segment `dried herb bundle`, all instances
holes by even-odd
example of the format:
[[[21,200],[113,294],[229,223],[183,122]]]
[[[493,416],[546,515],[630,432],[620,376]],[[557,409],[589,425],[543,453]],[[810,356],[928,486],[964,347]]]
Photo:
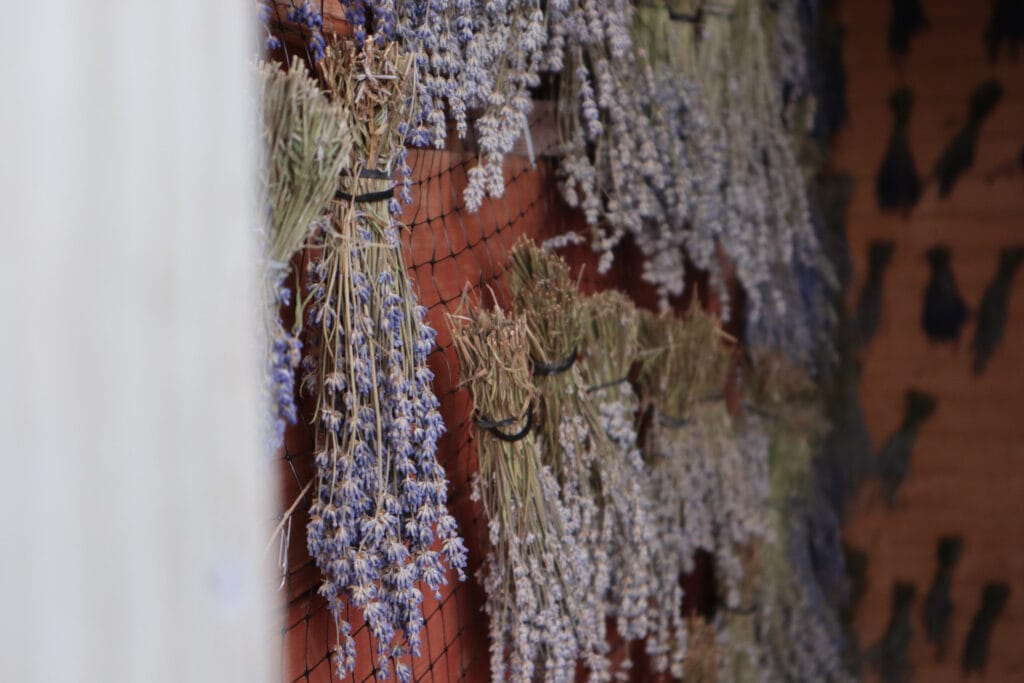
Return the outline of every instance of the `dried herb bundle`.
[[[643,50],[653,73],[653,98],[660,145],[673,151],[675,163],[671,171],[675,177],[686,179],[686,185],[658,194],[670,218],[662,225],[648,223],[644,232],[637,236],[645,255],[644,279],[655,284],[664,296],[682,294],[685,271],[682,249],[695,266],[710,273],[712,284],[721,300],[728,301],[728,295],[718,257],[718,242],[722,234],[725,212],[722,193],[725,167],[717,127],[708,116],[698,65],[698,48],[702,0],[653,0],[636,5],[632,31],[636,46]]]
[[[857,313],[858,325],[861,343],[867,345],[875,335],[882,317],[882,298],[885,273],[891,260],[895,245],[892,241],[885,241],[878,240],[870,242],[868,256],[868,272],[860,294]]]
[[[905,57],[909,51],[910,40],[914,35],[930,27],[929,21],[919,0],[891,0],[891,15],[888,39],[889,49],[896,57]]]
[[[923,620],[927,640],[936,647],[936,656],[940,660],[945,656],[950,622],[954,611],[951,597],[953,572],[963,551],[963,538],[958,536],[945,536],[940,539],[937,548],[937,564],[936,573],[925,600],[923,612]]]
[[[970,630],[964,644],[962,656],[962,670],[965,676],[984,671],[987,665],[992,632],[996,621],[1002,612],[1011,593],[1010,586],[1002,582],[987,582],[983,588],[981,604],[972,621]]]
[[[285,263],[303,246],[311,231],[313,222],[323,214],[334,194],[340,172],[349,165],[353,131],[349,129],[347,113],[339,104],[329,101],[297,57],[286,71],[273,64],[262,64],[258,70],[262,95],[262,130],[265,164],[261,175],[269,210],[268,256],[274,262]]]
[[[792,9],[784,6],[778,15],[758,0],[718,0],[702,5],[706,17],[699,49],[699,61],[710,117],[721,122],[721,144],[725,150],[724,227],[720,243],[732,263],[748,297],[747,323],[748,337],[760,344],[787,349],[805,357],[813,345],[813,333],[797,313],[802,309],[801,296],[792,272],[799,265],[831,284],[834,280],[831,267],[825,260],[810,215],[805,177],[797,162],[790,130],[785,127],[788,113],[781,96],[777,63],[773,61],[772,38],[787,42],[786,23]],[[800,74],[782,74],[794,84],[801,80]],[[799,55],[788,56],[785,64],[800,64]]]
[[[889,145],[876,179],[876,196],[880,209],[900,210],[907,214],[913,209],[921,196],[921,184],[910,146],[908,132],[909,122],[913,105],[913,95],[908,88],[903,87],[894,91],[890,99],[890,105],[894,113],[894,123]]]
[[[679,246],[679,230],[672,228],[685,201],[689,177],[676,171],[684,156],[680,139],[669,132],[667,115],[654,95],[654,76],[634,46],[630,32],[633,8],[629,0],[574,0],[548,4],[549,41],[548,66],[558,74],[556,101],[563,196],[571,206],[579,206],[592,230],[591,246],[601,255],[598,270],[603,273],[613,262],[613,250],[626,234],[633,236],[648,258],[672,258]],[[664,297],[682,292],[681,271],[645,266],[645,278],[655,280]],[[682,266],[680,255],[675,254],[675,265]]]
[[[910,461],[920,427],[933,413],[936,407],[936,400],[931,396],[921,391],[910,389],[905,396],[904,418],[896,432],[892,434],[879,451],[877,457],[877,465],[884,497],[890,507],[895,504],[897,492],[908,473]]]
[[[885,683],[907,683],[912,679],[913,667],[908,655],[908,649],[914,635],[911,623],[911,610],[916,594],[915,585],[897,581],[893,586],[892,609],[889,623],[881,639],[868,654],[868,658],[872,663]]]
[[[321,589],[338,632],[333,654],[339,678],[355,670],[356,647],[344,616],[346,603],[362,610],[376,647],[378,676],[387,676],[392,662],[399,681],[412,679],[406,655],[419,655],[423,622],[421,584],[439,596],[447,565],[463,575],[467,551],[446,508],[447,482],[436,457],[437,441],[445,429],[432,388],[433,375],[426,363],[436,334],[427,324],[408,277],[396,223],[389,206],[390,164],[401,155],[401,139],[390,124],[410,105],[409,60],[395,47],[378,48],[370,43],[359,49],[350,41],[332,45],[320,65],[333,97],[344,105],[354,143],[350,171],[333,206],[330,223],[314,236],[308,271],[308,325],[312,338],[303,386],[316,397],[316,476],[306,544],[322,575]]]
[[[301,345],[296,330],[286,331],[278,313],[280,306],[290,304],[292,291],[286,283],[291,258],[303,245],[333,196],[340,172],[347,166],[352,143],[345,112],[325,96],[308,74],[302,62],[296,59],[286,71],[273,64],[261,64],[257,70],[261,100],[259,128],[263,145],[263,160],[260,176],[262,195],[266,204],[265,316],[270,346],[267,370],[273,432],[269,444],[271,450],[281,445],[285,424],[297,421],[294,386],[296,369],[301,357]],[[301,312],[296,323],[301,326]]]
[[[1003,94],[1003,87],[997,80],[989,80],[977,87],[971,96],[967,121],[954,139],[945,150],[936,164],[933,174],[939,181],[939,197],[947,197],[952,191],[959,177],[973,165],[975,150],[981,126],[1002,98]]]
[[[517,245],[511,252],[511,287],[517,309],[526,318],[536,385],[541,393],[540,435],[545,464],[549,464],[560,482],[563,502],[581,521],[581,535],[591,557],[590,587],[598,613],[616,618],[622,636],[628,639],[645,637],[648,629],[647,614],[649,600],[654,594],[648,554],[653,543],[649,504],[645,494],[643,464],[635,443],[627,444],[611,439],[593,396],[587,391],[577,359],[583,339],[584,311],[577,285],[570,277],[567,265],[558,257],[528,242]],[[594,676],[603,676],[607,664],[596,660],[587,663]],[[591,634],[595,639],[604,640],[603,623]]]
[[[769,442],[770,502],[765,505],[770,529],[761,548],[763,575],[757,610],[761,646],[770,680],[851,681],[844,659],[844,635],[838,619],[838,611],[822,583],[821,566],[841,561],[839,546],[820,548],[821,542],[815,536],[823,522],[821,516],[835,513],[821,503],[821,497],[814,487],[813,459],[828,427],[823,419],[817,387],[802,370],[778,355],[758,354],[752,364],[754,371],[747,378],[747,410],[741,421],[745,431],[763,432]]]
[[[1024,259],[1024,246],[1003,248],[1000,252],[998,271],[984,292],[978,309],[977,324],[971,346],[974,356],[973,367],[975,374],[979,375],[983,373],[991,356],[999,345],[1005,332],[1010,293],[1015,275]]]
[[[474,308],[450,319],[463,378],[473,397],[477,419],[496,426],[479,431],[478,457],[479,469],[475,490],[488,523],[490,547],[483,581],[488,597],[486,608],[490,618],[492,680],[518,680],[573,681],[577,657],[603,659],[603,644],[590,635],[604,615],[594,612],[590,589],[590,560],[580,535],[582,520],[561,504],[559,486],[553,472],[542,460],[538,438],[530,428],[538,399],[532,376],[527,329],[522,318],[508,318],[497,308],[490,312]]]
[[[931,271],[930,278],[924,294],[921,323],[923,329],[930,340],[940,342],[959,342],[960,334],[968,316],[967,307],[960,294],[954,273],[951,267],[951,251],[946,245],[935,245],[928,250],[926,254]]]

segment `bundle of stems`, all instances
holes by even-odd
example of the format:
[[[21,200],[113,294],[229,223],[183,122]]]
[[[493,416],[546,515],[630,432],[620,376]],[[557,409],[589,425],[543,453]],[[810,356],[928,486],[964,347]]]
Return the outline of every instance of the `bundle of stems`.
[[[823,558],[811,556],[812,517],[821,513],[811,507],[815,495],[812,462],[828,427],[823,417],[818,389],[803,370],[777,354],[761,353],[753,358],[754,371],[746,380],[747,395],[745,412],[740,423],[744,432],[769,439],[770,499],[766,511],[770,531],[761,544],[762,571],[760,599],[757,603],[759,632],[766,658],[765,667],[777,678],[784,680],[852,681],[847,668],[844,637],[837,608],[830,601],[819,581],[817,565]]]
[[[264,145],[264,160],[261,177],[269,212],[268,255],[271,261],[286,264],[303,245],[311,231],[314,221],[324,213],[337,187],[339,174],[348,166],[353,143],[348,114],[339,104],[329,100],[309,75],[303,62],[296,56],[287,70],[282,70],[275,64],[262,64],[258,68],[263,103],[261,132]]]
[[[706,19],[698,57],[710,115],[721,122],[721,143],[725,149],[724,220],[720,243],[731,260],[748,297],[747,326],[751,343],[789,349],[800,358],[811,354],[814,338],[807,320],[802,319],[803,304],[793,271],[797,264],[830,283],[834,279],[812,224],[804,176],[795,156],[793,140],[785,126],[781,84],[771,58],[770,41],[777,36],[769,8],[760,0],[709,0],[702,5]]]
[[[545,462],[552,467],[562,487],[563,502],[582,520],[582,537],[590,554],[593,571],[589,588],[598,617],[589,637],[604,641],[604,616],[614,617],[623,638],[644,638],[648,630],[647,614],[653,587],[648,553],[652,542],[643,463],[634,442],[623,445],[610,437],[593,395],[586,390],[582,368],[575,362],[583,344],[584,311],[578,287],[569,274],[568,266],[557,256],[525,241],[512,249],[510,281],[516,307],[526,319],[537,387],[541,394],[541,441]],[[601,676],[608,663],[595,659],[590,667],[592,674]]]
[[[665,125],[657,130],[659,134],[670,136],[667,146],[675,156],[674,174],[685,180],[685,186],[674,195],[664,195],[667,200],[675,199],[676,204],[665,207],[673,215],[667,226],[667,239],[658,239],[653,233],[644,238],[656,248],[646,253],[645,278],[669,294],[680,295],[685,284],[681,247],[695,266],[707,272],[727,315],[729,293],[721,270],[718,248],[725,212],[721,190],[725,169],[718,125],[709,116],[699,69],[698,49],[702,0],[646,0],[635,7],[632,32],[636,46],[643,51],[652,73],[653,115],[662,119]]]
[[[388,170],[401,155],[401,140],[391,127],[411,101],[407,58],[395,46],[380,48],[369,42],[359,49],[351,41],[332,44],[320,65],[333,96],[346,110],[354,143],[343,195],[333,203],[331,221],[310,240],[311,259],[308,265],[307,325],[313,342],[306,364],[305,388],[316,397],[316,475],[307,533],[307,547],[322,574],[320,592],[326,599],[338,633],[334,654],[339,678],[353,672],[357,650],[344,614],[346,602],[362,611],[376,646],[378,676],[388,676],[391,663],[400,682],[412,678],[407,655],[419,655],[423,622],[421,584],[439,596],[448,565],[462,577],[467,551],[446,508],[448,482],[436,458],[437,441],[445,429],[432,388],[433,375],[427,364],[436,333],[427,324],[407,273],[398,229],[387,198],[388,174],[362,172]]]
[[[286,283],[291,257],[300,249],[314,227],[315,221],[324,213],[337,185],[339,172],[347,166],[352,143],[345,112],[327,99],[309,75],[301,61],[296,59],[286,71],[273,64],[260,64],[256,70],[261,98],[259,129],[263,145],[260,178],[262,198],[266,202],[264,288],[264,315],[268,342],[266,390],[268,394],[269,421],[272,432],[269,438],[269,450],[277,449],[282,442],[285,424],[297,422],[294,385],[296,368],[301,358],[301,343],[297,334],[302,315],[297,316],[296,329],[286,330],[280,316],[280,306],[290,304],[292,291]]]
[[[653,95],[653,79],[645,62],[637,52],[629,34],[633,9],[629,0],[576,0],[568,3],[551,3],[548,12],[554,68],[560,73],[556,101],[563,196],[571,206],[580,206],[592,231],[592,246],[600,255],[598,270],[604,273],[614,260],[613,250],[626,234],[634,235],[647,255],[659,255],[659,245],[643,238],[648,232],[665,239],[673,233],[667,228],[685,191],[687,177],[674,173],[681,155],[679,142],[664,134],[668,125]]]
[[[717,630],[715,626],[700,616],[693,616],[686,619],[686,630],[689,635],[689,643],[686,659],[681,678],[688,683],[717,683],[721,657]]]
[[[738,439],[723,394],[732,354],[730,339],[721,330],[717,319],[694,302],[681,319],[666,315],[646,318],[642,331],[646,346],[641,384],[654,413],[647,440],[647,457],[653,471],[651,477],[663,535],[674,541],[660,549],[665,569],[659,573],[675,575],[692,567],[693,553],[700,548],[712,553],[725,603],[730,609],[740,606],[744,575],[744,559],[748,546],[765,534],[764,505],[767,494],[767,451],[747,448]]]
[[[523,318],[509,318],[498,308],[489,311],[464,305],[460,315],[449,317],[464,383],[472,393],[477,419],[490,427],[478,431],[478,475],[474,486],[488,524],[490,548],[485,565],[483,582],[487,595],[486,610],[490,616],[491,680],[534,681],[574,681],[576,660],[591,643],[580,638],[581,626],[594,619],[587,596],[590,559],[579,541],[579,522],[561,504],[558,482],[550,469],[542,460],[538,439],[530,427],[538,395],[533,382],[527,330]]]
[[[650,559],[651,548],[657,544],[648,494],[647,471],[639,449],[637,427],[639,400],[630,382],[630,375],[639,354],[639,311],[628,297],[617,291],[605,291],[582,299],[582,344],[584,352],[580,368],[588,398],[595,405],[603,431],[617,449],[617,462],[605,464],[608,475],[607,485],[615,497],[627,496],[614,504],[617,510],[634,508],[630,522],[638,526],[625,541],[643,542],[647,547],[638,551],[626,542],[617,543],[612,550],[613,573],[622,577],[610,586],[610,598],[618,632],[625,639],[647,638],[651,631],[650,611],[656,601],[656,579],[650,574],[656,569]],[[622,476],[630,476],[631,480],[619,481]],[[646,565],[635,567],[636,563],[645,561]]]

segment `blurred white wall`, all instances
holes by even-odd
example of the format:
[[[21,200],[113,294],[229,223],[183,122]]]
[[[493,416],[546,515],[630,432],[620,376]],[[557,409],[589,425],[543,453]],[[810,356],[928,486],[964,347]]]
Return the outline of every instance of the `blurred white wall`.
[[[263,568],[268,465],[257,442],[256,376],[253,213],[248,204],[252,158],[248,96],[254,7],[250,0],[166,2],[49,0],[5,3],[0,28],[0,539],[0,681],[265,681],[268,649],[276,646],[264,592],[272,584]]]

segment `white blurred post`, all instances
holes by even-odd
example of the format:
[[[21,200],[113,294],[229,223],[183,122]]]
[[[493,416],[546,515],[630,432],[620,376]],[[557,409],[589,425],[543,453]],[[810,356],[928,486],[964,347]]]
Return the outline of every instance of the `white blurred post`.
[[[47,0],[5,3],[0,34],[0,454],[0,679],[7,681],[259,681],[267,679],[268,648],[274,647],[265,591],[271,584],[263,567],[268,473],[257,436],[254,263],[249,100],[254,5],[249,1],[176,0],[169,2]]]

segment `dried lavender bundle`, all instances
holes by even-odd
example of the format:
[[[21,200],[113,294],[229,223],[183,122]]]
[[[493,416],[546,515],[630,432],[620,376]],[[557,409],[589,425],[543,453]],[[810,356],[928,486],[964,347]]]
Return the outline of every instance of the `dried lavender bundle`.
[[[651,544],[649,510],[642,485],[645,475],[642,462],[635,449],[624,449],[609,437],[593,397],[588,394],[580,367],[575,362],[580,350],[584,320],[577,284],[569,277],[568,267],[560,258],[527,242],[512,249],[511,287],[518,310],[527,318],[529,346],[541,399],[540,442],[546,464],[550,465],[561,485],[562,499],[572,515],[580,520],[580,535],[589,553],[592,571],[587,591],[594,617],[582,637],[595,644],[585,662],[593,680],[602,680],[608,676],[609,663],[604,654],[606,649],[605,616],[616,617],[627,638],[645,636],[647,599],[653,589],[648,556]]]
[[[308,263],[307,325],[314,340],[305,364],[304,388],[316,397],[316,476],[307,534],[307,547],[323,576],[320,587],[338,631],[333,653],[339,678],[355,670],[356,649],[345,614],[346,603],[361,610],[376,646],[378,677],[387,677],[392,664],[400,682],[412,679],[407,655],[419,655],[423,622],[421,585],[439,595],[447,564],[463,578],[467,550],[446,507],[447,481],[436,459],[436,442],[445,429],[432,388],[433,375],[426,363],[437,333],[425,323],[425,309],[418,305],[405,265],[398,229],[387,200],[388,173],[364,174],[396,159],[401,140],[388,125],[409,105],[406,58],[395,49],[342,43],[332,46],[322,62],[325,78],[335,98],[344,103],[355,142],[350,174],[343,179],[340,199],[334,203],[330,223],[317,233],[310,246],[319,256]]]
[[[580,207],[592,229],[592,247],[601,254],[598,271],[603,272],[612,265],[614,247],[629,233],[651,258],[660,254],[659,246],[679,247],[678,240],[672,241],[671,221],[680,212],[673,207],[684,206],[689,178],[676,170],[683,157],[680,140],[667,132],[667,118],[654,97],[654,75],[636,50],[629,32],[632,21],[632,4],[626,0],[563,0],[548,7],[549,40],[545,68],[558,73],[557,111],[563,196],[570,205]],[[666,295],[681,293],[681,277],[674,274],[664,282],[657,282]],[[646,278],[656,274],[648,268]]]
[[[504,188],[502,162],[520,136],[529,132],[527,119],[532,107],[528,89],[538,86],[546,36],[546,18],[541,0],[505,0],[501,2],[404,0],[342,0],[348,22],[353,26],[357,43],[400,44],[414,59],[417,104],[399,130],[412,145],[443,148],[448,137],[448,119],[453,120],[458,138],[466,137],[469,127],[468,111],[475,108],[479,113],[474,123],[479,161],[470,171],[464,197],[468,211],[478,210],[485,196],[502,196]]]
[[[634,510],[628,522],[636,526],[628,536],[614,546],[612,553],[613,578],[609,596],[611,610],[619,635],[628,640],[646,638],[651,626],[649,617],[652,601],[659,599],[650,556],[651,549],[659,542],[652,523],[646,470],[638,446],[637,423],[640,403],[629,381],[629,374],[639,352],[639,313],[632,301],[619,292],[608,291],[584,298],[582,335],[585,354],[580,370],[588,396],[594,402],[603,429],[618,451],[616,461],[607,464],[612,495],[618,499],[614,505],[617,510]],[[631,547],[626,541],[642,543],[640,548]]]
[[[550,468],[543,463],[538,441],[531,429],[537,394],[533,382],[526,327],[522,318],[507,318],[497,307],[492,311],[473,309],[450,319],[462,376],[472,395],[478,422],[495,426],[479,430],[478,455],[479,468],[474,493],[481,503],[488,525],[490,548],[484,567],[483,583],[487,594],[486,610],[490,618],[491,678],[496,681],[574,681],[577,658],[587,643],[579,638],[581,627],[594,619],[587,594],[590,572],[588,553],[580,542],[580,521],[561,504],[558,483]]]
[[[711,423],[702,422],[701,402],[720,402],[725,369],[728,361],[713,321],[694,311],[690,316],[693,324],[688,325],[669,315],[654,316],[646,315],[641,319],[642,369],[640,380],[644,402],[655,407],[645,446],[655,536],[660,540],[652,549],[652,573],[657,583],[658,600],[651,604],[652,633],[646,644],[654,670],[682,677],[687,648],[687,627],[682,615],[682,590],[679,584],[680,575],[693,569],[694,552],[702,548],[714,552],[716,545],[715,507],[718,503],[718,477],[714,455],[704,442],[706,435],[728,424],[715,415]]]
[[[778,356],[763,354],[755,358],[756,373],[748,379],[749,399],[747,414],[743,416],[744,431],[770,443],[770,498],[764,509],[770,529],[761,546],[762,570],[761,589],[757,606],[758,631],[767,669],[773,680],[853,681],[844,663],[845,642],[837,611],[829,602],[818,581],[811,552],[808,500],[811,484],[811,466],[816,446],[824,436],[828,426],[822,418],[817,390],[804,371]]]
[[[267,212],[264,237],[266,250],[264,307],[270,345],[267,370],[272,433],[269,439],[270,451],[280,446],[286,422],[294,424],[298,418],[294,397],[295,370],[301,357],[301,343],[295,330],[285,330],[278,310],[291,302],[291,290],[285,282],[290,272],[289,261],[303,245],[319,216],[325,211],[337,185],[339,172],[347,166],[352,143],[345,113],[339,106],[329,101],[310,77],[301,61],[296,59],[286,71],[273,64],[261,64],[257,70],[261,100],[259,127],[263,149],[263,161],[260,172],[260,185]]]
[[[643,242],[651,244],[645,251],[644,279],[659,287],[663,295],[682,293],[685,271],[680,246],[695,266],[710,273],[712,284],[721,301],[728,303],[728,293],[717,256],[718,242],[722,235],[724,214],[722,190],[725,166],[722,138],[716,124],[709,118],[699,72],[697,50],[700,13],[703,0],[651,0],[638,3],[635,9],[632,33],[637,47],[643,50],[653,72],[653,111],[663,117],[665,125],[655,129],[658,136],[671,135],[670,149],[676,160],[674,176],[686,180],[685,189],[666,196],[666,210],[671,218],[662,229],[664,246],[660,245],[657,233],[644,235]]]
[[[748,296],[747,324],[754,336],[767,339],[775,347],[780,340],[805,351],[812,347],[811,332],[791,308],[800,299],[793,273],[795,264],[802,264],[830,280],[830,268],[826,265],[810,216],[805,179],[796,159],[793,142],[785,125],[778,68],[772,59],[772,16],[763,16],[764,4],[758,0],[710,0],[702,6],[706,17],[698,56],[710,115],[721,122],[722,143],[726,149],[724,196],[726,214],[721,245],[732,262]]]

